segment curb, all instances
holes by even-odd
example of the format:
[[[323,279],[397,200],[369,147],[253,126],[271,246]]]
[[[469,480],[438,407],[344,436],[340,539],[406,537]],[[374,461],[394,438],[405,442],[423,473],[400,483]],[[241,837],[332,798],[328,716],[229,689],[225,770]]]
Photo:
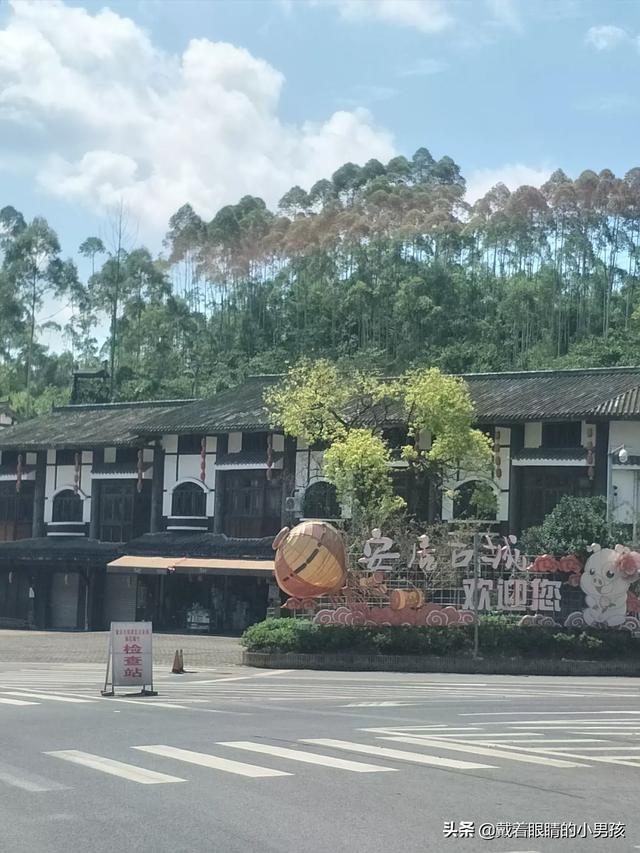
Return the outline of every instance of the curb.
[[[587,676],[640,676],[640,661],[616,660],[589,661],[585,660],[505,658],[432,657],[405,655],[311,654],[285,653],[268,653],[244,651],[242,657],[243,665],[261,668],[357,671],[424,672],[472,674]]]

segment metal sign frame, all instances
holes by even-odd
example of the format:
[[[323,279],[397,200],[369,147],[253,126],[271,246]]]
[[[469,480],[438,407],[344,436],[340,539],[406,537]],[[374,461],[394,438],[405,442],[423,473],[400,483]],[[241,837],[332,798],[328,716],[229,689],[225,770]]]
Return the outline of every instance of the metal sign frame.
[[[153,630],[151,622],[126,623],[111,622],[109,635],[107,659],[104,687],[100,694],[105,697],[111,697],[115,696],[115,689],[117,686],[124,687],[137,685],[126,685],[118,683],[116,674],[115,659],[116,652],[113,640],[114,635],[114,631],[118,625],[126,625],[135,624],[141,626],[148,626],[149,630],[149,650],[148,654],[151,662],[150,669],[150,681],[148,685],[144,680],[139,693],[128,695],[155,696],[159,694],[154,690],[153,681]]]

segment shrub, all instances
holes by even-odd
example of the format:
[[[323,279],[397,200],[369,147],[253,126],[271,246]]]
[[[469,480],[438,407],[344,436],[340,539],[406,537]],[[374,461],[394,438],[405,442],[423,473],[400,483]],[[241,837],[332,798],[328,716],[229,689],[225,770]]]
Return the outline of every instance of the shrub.
[[[530,528],[523,533],[522,541],[524,549],[531,556],[548,553],[560,556],[573,553],[584,562],[588,556],[587,547],[594,542],[604,547],[612,547],[619,542],[623,542],[625,535],[623,525],[607,522],[607,503],[604,497],[592,497],[584,498],[564,496],[546,517],[540,526]]]
[[[403,655],[469,655],[473,647],[473,626],[445,627],[315,625],[307,620],[288,618],[273,618],[252,626],[244,632],[241,642],[249,651],[312,653],[349,653]],[[632,658],[640,649],[640,640],[626,631],[559,630],[555,627],[531,626],[519,626],[512,616],[489,616],[481,619],[479,626],[480,653],[484,656],[593,659]]]

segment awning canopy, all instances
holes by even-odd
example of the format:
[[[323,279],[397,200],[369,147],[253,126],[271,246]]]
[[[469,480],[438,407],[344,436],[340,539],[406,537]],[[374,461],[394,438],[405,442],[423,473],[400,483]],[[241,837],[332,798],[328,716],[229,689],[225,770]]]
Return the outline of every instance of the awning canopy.
[[[153,575],[158,574],[198,574],[267,577],[274,572],[274,560],[210,558],[165,557],[125,555],[107,563],[107,573],[129,573]]]

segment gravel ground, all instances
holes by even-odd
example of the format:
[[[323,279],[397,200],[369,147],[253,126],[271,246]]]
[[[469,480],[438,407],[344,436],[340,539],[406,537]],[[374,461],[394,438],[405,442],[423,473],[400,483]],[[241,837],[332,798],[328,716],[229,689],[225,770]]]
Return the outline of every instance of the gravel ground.
[[[59,663],[92,663],[105,661],[108,647],[108,632],[58,632],[14,630],[0,630],[0,662]],[[194,665],[214,668],[220,665],[239,665],[241,661],[241,649],[238,637],[154,634],[153,643],[154,663],[171,665],[176,649],[183,649],[185,669]]]

